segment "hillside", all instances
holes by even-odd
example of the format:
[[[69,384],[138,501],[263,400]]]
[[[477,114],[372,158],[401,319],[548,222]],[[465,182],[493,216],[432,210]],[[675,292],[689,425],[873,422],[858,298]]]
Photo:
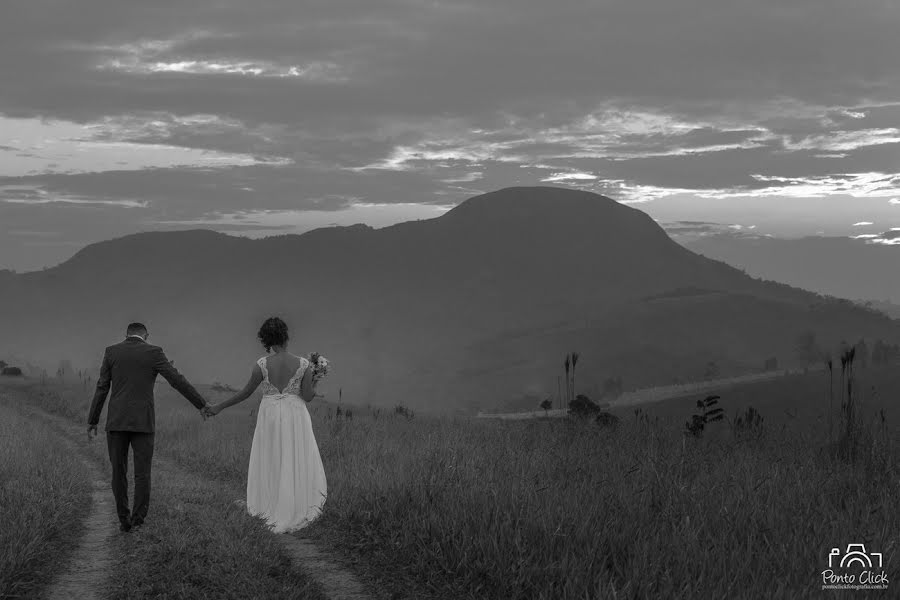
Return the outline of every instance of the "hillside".
[[[126,322],[141,319],[189,379],[244,384],[254,360],[264,352],[254,338],[260,322],[270,315],[282,315],[292,327],[295,352],[320,351],[331,359],[335,369],[324,391],[334,400],[339,388],[349,403],[398,403],[443,410],[497,406],[555,392],[565,352],[579,350],[578,388],[593,391],[608,375],[622,374],[627,388],[699,376],[709,361],[717,361],[723,375],[757,369],[768,356],[777,355],[783,367],[794,358],[794,341],[800,332],[812,329],[826,345],[864,336],[900,341],[900,325],[879,314],[783,285],[758,281],[725,264],[697,255],[676,243],[645,213],[595,194],[560,187],[509,188],[471,198],[440,217],[378,229],[362,226],[324,228],[307,233],[254,240],[204,231],[144,233],[89,246],[58,267],[39,272],[5,276],[0,282],[0,354],[13,353],[54,364],[67,357],[78,367],[98,364],[104,346],[121,339]]]
[[[750,275],[782,282],[820,293],[851,299],[864,299],[900,303],[900,245],[876,244],[848,237],[807,237],[795,239],[784,239],[727,233],[701,237],[684,243],[686,248],[710,258],[722,261],[744,270]]]

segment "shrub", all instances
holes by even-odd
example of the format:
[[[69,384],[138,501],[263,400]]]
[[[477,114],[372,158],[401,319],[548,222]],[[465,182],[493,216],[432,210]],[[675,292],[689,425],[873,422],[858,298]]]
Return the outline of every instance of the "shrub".
[[[414,412],[409,408],[402,404],[395,405],[395,415],[399,415],[411,420],[414,418]]]
[[[584,394],[578,394],[569,404],[569,414],[580,417],[589,417],[595,415],[601,411],[600,407]]]
[[[606,427],[615,428],[618,426],[620,420],[617,416],[610,413],[601,411],[596,415],[595,419],[595,423],[602,427]]]
[[[760,413],[751,406],[747,409],[744,415],[740,415],[734,420],[733,429],[735,435],[747,434],[757,438],[761,436],[764,430],[764,420]]]

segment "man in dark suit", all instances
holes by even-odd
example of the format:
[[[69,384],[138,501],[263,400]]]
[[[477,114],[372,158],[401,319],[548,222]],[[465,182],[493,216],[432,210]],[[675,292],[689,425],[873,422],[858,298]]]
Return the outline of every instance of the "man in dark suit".
[[[201,411],[204,420],[209,415],[207,402],[173,365],[160,348],[146,343],[149,335],[145,326],[139,322],[128,325],[126,338],[123,342],[106,348],[88,419],[88,439],[96,437],[99,418],[108,394],[111,390],[106,429],[109,458],[112,465],[112,488],[122,532],[142,525],[148,511],[151,482],[151,466],[154,443],[155,422],[154,403],[154,386],[157,375],[161,374],[172,386]],[[129,513],[128,500],[127,469],[129,444],[134,452],[134,511]]]

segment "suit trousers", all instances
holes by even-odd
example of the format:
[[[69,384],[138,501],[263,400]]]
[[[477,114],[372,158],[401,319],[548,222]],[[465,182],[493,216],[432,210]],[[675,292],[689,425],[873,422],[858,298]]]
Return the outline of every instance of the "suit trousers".
[[[130,516],[132,525],[140,525],[148,513],[151,488],[151,466],[154,444],[154,433],[126,431],[107,431],[108,452],[112,468],[112,489],[120,522],[127,523]],[[128,500],[128,482],[127,478],[129,445],[134,450],[134,504],[133,511],[129,511]]]

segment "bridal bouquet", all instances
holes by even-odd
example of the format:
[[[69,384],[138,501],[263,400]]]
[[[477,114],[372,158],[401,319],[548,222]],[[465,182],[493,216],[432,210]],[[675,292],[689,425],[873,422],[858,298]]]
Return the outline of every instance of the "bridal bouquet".
[[[316,381],[320,380],[328,374],[329,366],[329,361],[323,356],[317,352],[314,352],[309,355],[309,360],[313,369],[313,380]]]

